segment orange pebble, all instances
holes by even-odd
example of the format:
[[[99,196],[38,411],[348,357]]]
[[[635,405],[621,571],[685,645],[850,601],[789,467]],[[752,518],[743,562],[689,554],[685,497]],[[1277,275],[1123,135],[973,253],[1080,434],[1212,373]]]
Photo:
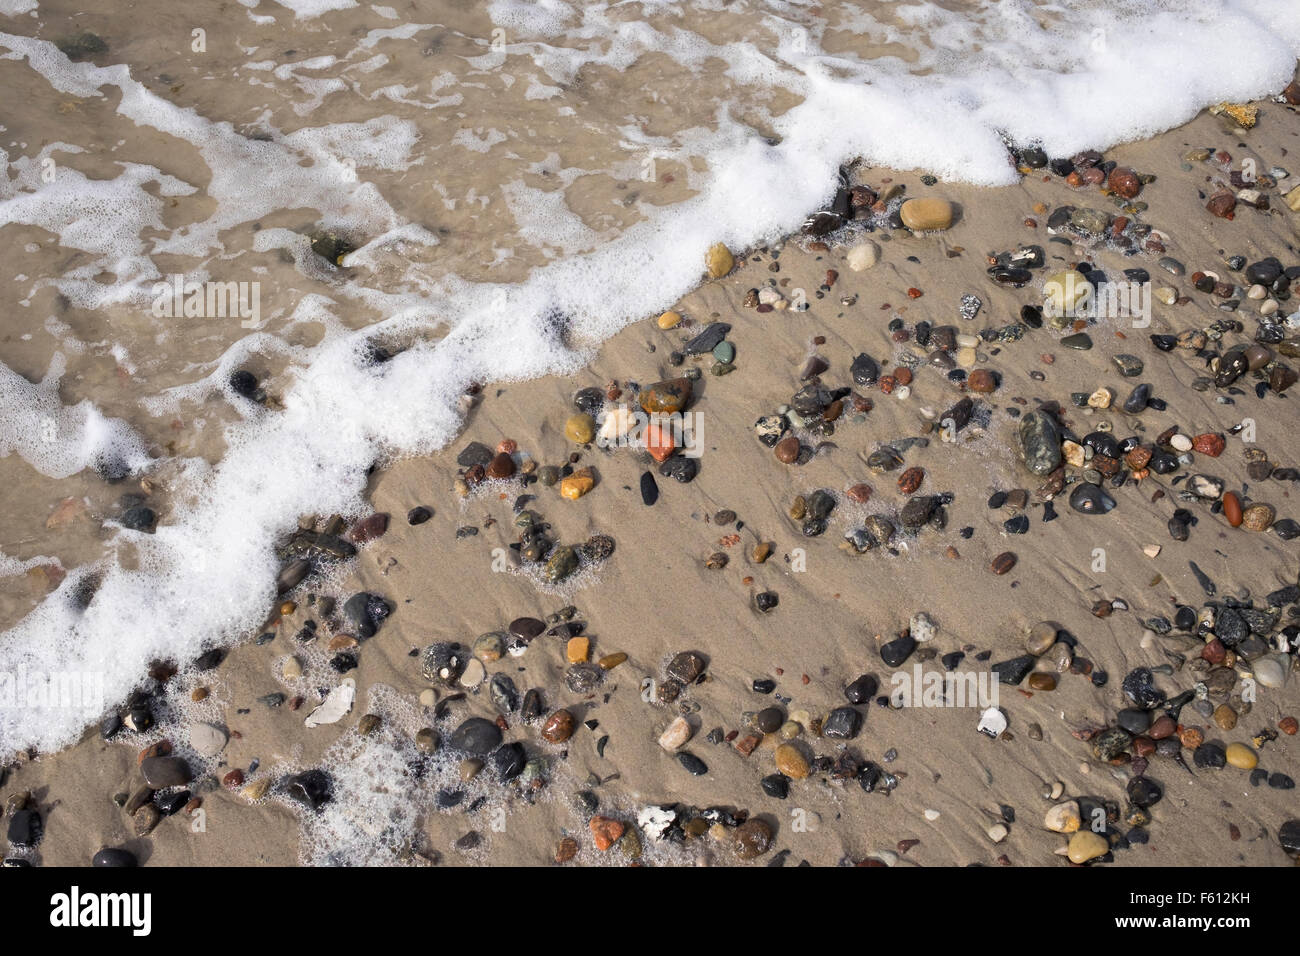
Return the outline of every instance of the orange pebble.
[[[1237,496],[1233,492],[1229,491],[1224,494],[1222,498],[1223,513],[1229,524],[1233,527],[1240,527],[1243,521],[1243,513],[1241,504]]]
[[[646,449],[655,460],[662,463],[673,453],[675,446],[671,431],[651,422],[645,429],[645,439]]]
[[[588,824],[596,846],[601,851],[607,851],[623,834],[626,826],[620,821],[601,816],[594,816]]]

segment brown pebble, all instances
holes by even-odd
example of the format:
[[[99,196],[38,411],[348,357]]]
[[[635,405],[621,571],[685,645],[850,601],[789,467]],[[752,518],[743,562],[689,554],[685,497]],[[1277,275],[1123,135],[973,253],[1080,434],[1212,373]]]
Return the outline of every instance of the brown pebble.
[[[994,574],[1003,575],[1013,569],[1017,562],[1017,556],[1013,553],[1008,551],[997,555],[991,562],[990,568]]]
[[[799,455],[800,447],[798,438],[794,436],[787,436],[779,441],[775,447],[775,455],[778,460],[786,464],[790,464],[796,461]]]
[[[1032,689],[1038,691],[1051,691],[1055,689],[1057,685],[1057,680],[1055,676],[1049,673],[1041,672],[1037,672],[1030,675],[1028,679],[1028,686]]]
[[[571,737],[576,723],[574,716],[569,710],[561,709],[551,714],[546,721],[541,731],[541,735],[547,742],[555,744],[563,743]]]

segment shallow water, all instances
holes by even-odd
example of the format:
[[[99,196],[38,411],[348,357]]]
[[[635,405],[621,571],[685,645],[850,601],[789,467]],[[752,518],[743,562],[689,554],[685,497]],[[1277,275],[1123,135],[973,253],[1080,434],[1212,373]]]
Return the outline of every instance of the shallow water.
[[[1053,155],[1140,137],[1182,122],[1208,103],[1274,93],[1290,78],[1300,47],[1300,27],[1287,0],[1106,0],[1065,6],[1016,0],[928,3],[529,3],[364,5],[345,0],[115,4],[84,13],[72,2],[0,2],[0,83],[6,91],[0,221],[9,254],[0,261],[4,324],[0,347],[0,481],[5,486],[0,552],[0,672],[94,674],[106,698],[73,707],[0,707],[0,753],[25,744],[60,747],[141,679],[147,661],[238,639],[267,613],[277,564],[270,545],[303,514],[359,511],[367,468],[378,458],[439,448],[456,434],[469,384],[573,369],[617,329],[670,303],[699,281],[704,249],[719,239],[736,249],[788,232],[830,195],[839,166],[854,159],[991,185],[1015,180],[1005,144],[1041,141]],[[160,521],[153,536],[120,527],[121,495],[146,491]],[[229,377],[246,368],[265,388],[264,404],[236,395]],[[333,265],[310,248],[325,233],[354,249]],[[89,32],[103,40],[71,61],[58,47]],[[243,307],[220,309],[219,290]]]

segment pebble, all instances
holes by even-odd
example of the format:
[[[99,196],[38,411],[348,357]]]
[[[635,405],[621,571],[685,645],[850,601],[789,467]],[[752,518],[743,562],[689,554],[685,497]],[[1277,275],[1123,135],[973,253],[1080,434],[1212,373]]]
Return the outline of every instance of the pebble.
[[[810,765],[803,753],[795,744],[785,743],[777,747],[774,756],[775,764],[778,770],[788,778],[799,780],[807,778],[810,772]]]
[[[904,202],[900,208],[899,213],[904,226],[912,230],[921,232],[943,230],[950,228],[952,224],[955,210],[952,204],[946,200],[935,198],[914,198]]]
[[[658,743],[661,748],[669,752],[674,752],[687,743],[693,735],[693,728],[689,721],[683,716],[677,716],[668,726],[659,738]]]
[[[1102,836],[1088,829],[1075,832],[1069,842],[1067,855],[1071,862],[1079,865],[1102,856],[1109,852],[1110,848],[1108,841]]]

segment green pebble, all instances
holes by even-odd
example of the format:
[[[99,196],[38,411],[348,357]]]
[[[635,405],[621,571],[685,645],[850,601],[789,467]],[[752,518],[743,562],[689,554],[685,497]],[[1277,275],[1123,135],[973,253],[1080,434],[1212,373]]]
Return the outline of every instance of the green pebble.
[[[726,364],[733,362],[736,350],[734,345],[727,341],[722,341],[712,349],[712,355],[718,362]]]

